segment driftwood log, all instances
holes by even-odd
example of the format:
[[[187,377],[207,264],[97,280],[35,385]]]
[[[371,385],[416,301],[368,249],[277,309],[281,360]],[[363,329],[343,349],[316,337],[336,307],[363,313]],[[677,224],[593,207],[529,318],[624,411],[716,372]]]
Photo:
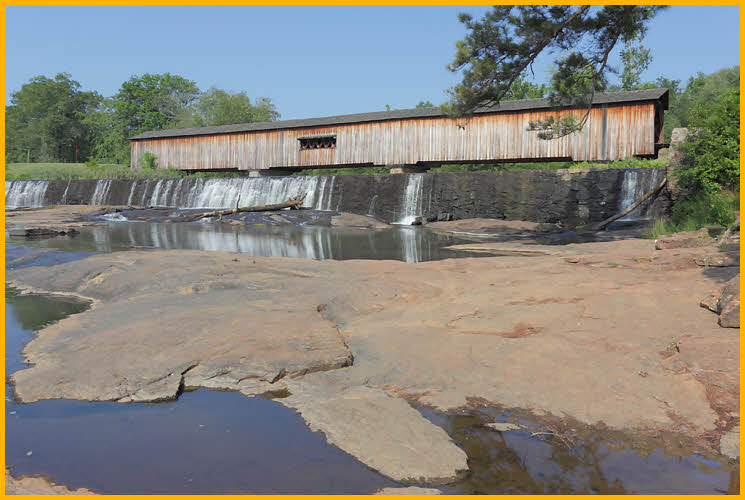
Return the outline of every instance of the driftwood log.
[[[256,206],[246,207],[239,207],[240,197],[237,200],[235,208],[198,213],[187,216],[184,220],[196,220],[209,217],[221,217],[227,215],[244,212],[252,212],[275,211],[286,208],[295,209],[299,209],[303,202],[306,196],[306,194],[299,193],[296,197],[290,198],[282,203]]]
[[[720,246],[724,244],[732,233],[734,231],[739,231],[740,227],[740,220],[739,215],[735,221],[729,226],[723,234],[718,243]]]
[[[632,211],[642,203],[648,199],[664,187],[667,182],[667,176],[660,182],[654,188],[646,193],[637,201],[632,204],[626,209],[615,215],[592,227],[591,230],[598,231],[604,228],[612,222],[626,215]]]

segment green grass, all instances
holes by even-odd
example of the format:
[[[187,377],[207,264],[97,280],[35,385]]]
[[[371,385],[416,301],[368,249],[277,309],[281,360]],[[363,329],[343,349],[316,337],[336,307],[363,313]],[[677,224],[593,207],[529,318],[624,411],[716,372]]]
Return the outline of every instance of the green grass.
[[[709,223],[706,221],[702,221],[693,217],[688,217],[674,224],[669,218],[658,218],[646,229],[645,236],[650,239],[657,239],[661,236],[675,233],[696,231],[702,228],[715,228],[722,227],[721,225]]]
[[[89,166],[83,163],[11,163],[6,165],[5,180],[61,180],[84,179],[134,179],[196,177],[239,177],[248,175],[248,172],[203,172],[189,173],[171,169],[131,169],[127,165],[111,164],[101,164]],[[564,162],[530,163],[508,163],[485,165],[459,164],[455,165],[445,165],[429,170],[433,172],[461,172],[484,171],[574,169],[585,168],[623,168],[656,167],[663,166],[659,161],[631,158],[610,163]],[[298,172],[292,175],[338,175],[361,174],[388,174],[389,167],[353,167],[348,168],[309,169]]]
[[[659,161],[634,158],[628,158],[607,163],[573,162],[537,162],[515,163],[481,164],[448,164],[430,169],[429,172],[464,172],[487,171],[536,170],[548,170],[594,168],[629,168],[652,167],[661,167],[665,165]],[[332,175],[355,174],[373,174],[388,173],[389,167],[356,167],[354,168],[319,169],[307,169],[292,175]]]
[[[348,167],[346,168],[311,169],[302,170],[292,174],[293,176],[308,175],[344,175],[367,174],[369,175],[374,174],[387,174],[391,168],[387,167]]]
[[[708,193],[689,194],[677,200],[672,211],[672,218],[657,218],[646,230],[646,236],[651,239],[656,239],[660,236],[673,233],[694,231],[704,228],[719,228],[729,226],[735,219],[739,211],[739,192],[725,190],[717,193]]]
[[[88,166],[83,163],[12,163],[6,165],[5,174],[5,180],[63,180],[86,179],[138,179],[161,178],[200,177],[232,177],[249,175],[247,172],[205,172],[187,173],[172,169],[131,169],[127,165],[107,164],[100,164],[93,166]]]

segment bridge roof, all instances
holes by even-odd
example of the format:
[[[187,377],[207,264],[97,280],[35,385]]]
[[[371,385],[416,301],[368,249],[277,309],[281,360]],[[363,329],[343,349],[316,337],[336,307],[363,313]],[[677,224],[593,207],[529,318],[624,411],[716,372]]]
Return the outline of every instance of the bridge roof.
[[[380,121],[420,118],[433,118],[445,116],[438,107],[419,108],[341,115],[328,117],[262,122],[191,128],[161,130],[145,132],[130,138],[132,140],[225,134],[233,133],[328,126]],[[657,88],[645,90],[603,93],[594,95],[593,105],[630,103],[635,102],[661,100],[664,109],[668,108],[668,88]],[[546,98],[503,101],[496,105],[482,107],[475,110],[473,114],[481,114],[523,111],[562,107],[575,107],[582,106],[575,103],[560,105]]]

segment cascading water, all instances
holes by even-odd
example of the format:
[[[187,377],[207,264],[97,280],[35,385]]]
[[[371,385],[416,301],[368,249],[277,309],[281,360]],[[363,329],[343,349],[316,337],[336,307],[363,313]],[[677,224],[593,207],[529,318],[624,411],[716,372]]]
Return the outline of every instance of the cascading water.
[[[68,181],[60,203],[64,205],[65,204],[67,203],[67,196],[71,182],[73,181],[69,180]]]
[[[625,210],[649,191],[659,182],[659,178],[661,173],[660,169],[629,169],[624,172],[620,198],[619,212]],[[643,215],[645,206],[638,206],[628,214],[618,220],[620,221],[630,221],[639,220]]]
[[[136,191],[142,190],[141,205],[186,208],[220,209],[233,207],[238,201],[241,206],[253,206],[280,203],[301,193],[306,195],[303,207],[319,210],[331,210],[335,177],[322,176],[305,176],[307,177],[225,178],[201,178],[192,180],[180,179],[160,179],[156,181],[135,181],[128,196],[130,205]]]
[[[372,197],[368,210],[367,215],[370,216],[374,216],[374,212],[375,204],[378,198],[377,194]]]
[[[11,209],[23,207],[39,207],[44,205],[44,199],[48,185],[48,181],[5,181],[5,207]]]
[[[402,208],[402,213],[400,219],[393,223],[403,225],[411,225],[417,217],[421,215],[422,203],[423,181],[425,174],[408,174],[407,183],[404,190]]]
[[[302,207],[328,211],[333,208],[335,176],[304,176],[299,177],[160,179],[151,179],[126,181],[98,180],[88,201],[88,205],[120,204],[180,208],[218,209],[234,207],[237,201],[242,207],[280,203],[301,193],[306,195]],[[6,207],[10,209],[22,207],[34,207],[43,206],[49,181],[6,181]],[[66,202],[70,185],[68,181],[61,200],[49,200],[50,203]],[[121,182],[129,182],[124,193],[112,187]]]
[[[104,203],[107,197],[112,180],[108,179],[106,180],[98,180],[93,194],[89,205],[100,205]]]
[[[240,206],[250,206],[280,203],[301,193],[306,194],[303,207],[321,210],[331,210],[333,178],[322,176],[302,176],[304,177],[264,178],[216,178],[206,179],[202,185],[194,185],[190,193],[185,196],[183,208],[226,208],[234,206],[240,195]]]

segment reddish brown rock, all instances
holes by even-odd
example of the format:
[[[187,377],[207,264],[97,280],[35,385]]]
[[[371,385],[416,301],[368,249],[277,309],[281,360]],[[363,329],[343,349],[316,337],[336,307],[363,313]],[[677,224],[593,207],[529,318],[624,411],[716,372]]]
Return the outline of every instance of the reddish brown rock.
[[[739,274],[728,281],[720,291],[713,292],[699,302],[701,306],[719,314],[719,325],[723,327],[734,328],[739,328],[740,289],[739,282]]]
[[[723,289],[719,301],[719,323],[721,327],[739,328],[740,324],[740,296],[739,275],[728,282]]]
[[[715,244],[715,240],[710,236],[707,229],[703,228],[697,231],[685,232],[668,235],[664,235],[655,241],[655,248],[659,250],[708,246]]]
[[[739,255],[734,252],[716,252],[694,257],[694,261],[697,265],[707,267],[730,267],[739,265]]]
[[[43,477],[37,477],[25,476],[18,478],[13,478],[6,468],[5,479],[5,495],[89,495],[94,493],[87,489],[83,488],[72,490],[63,485],[58,485]]]

